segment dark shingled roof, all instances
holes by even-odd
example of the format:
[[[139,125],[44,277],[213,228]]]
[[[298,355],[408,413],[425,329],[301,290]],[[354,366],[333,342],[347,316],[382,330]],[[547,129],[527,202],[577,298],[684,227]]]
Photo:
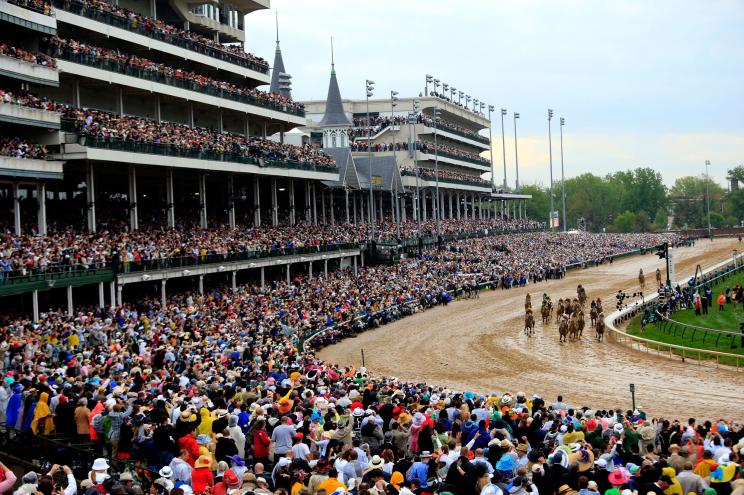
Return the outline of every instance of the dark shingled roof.
[[[373,177],[380,177],[373,182],[373,189],[390,191],[391,190],[403,191],[400,172],[396,160],[394,156],[373,156],[371,164]],[[369,158],[366,156],[356,156],[354,159],[354,165],[357,171],[358,176],[361,189],[368,189],[370,181],[369,176]]]
[[[324,149],[323,151],[335,160],[339,173],[339,179],[335,181],[323,181],[323,184],[331,188],[342,188],[359,189],[359,180],[352,155],[349,147],[337,148]]]
[[[344,110],[334,67],[332,65],[331,75],[326,103],[325,113],[320,123],[320,127],[345,126],[352,126],[352,122],[348,118]]]
[[[270,87],[270,92],[278,93],[287,98],[291,98],[291,92],[286,89],[280,89],[279,84],[279,74],[286,72],[278,39],[276,43],[276,48]]]

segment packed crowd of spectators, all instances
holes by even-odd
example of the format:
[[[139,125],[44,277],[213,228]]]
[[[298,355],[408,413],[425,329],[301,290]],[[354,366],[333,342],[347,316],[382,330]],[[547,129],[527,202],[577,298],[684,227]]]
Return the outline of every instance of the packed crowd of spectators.
[[[203,229],[191,226],[182,226],[176,229],[152,228],[128,232],[121,226],[114,225],[95,234],[77,231],[70,228],[51,233],[46,236],[28,235],[17,236],[8,231],[0,235],[0,277],[23,276],[38,273],[85,270],[112,266],[112,261],[119,260],[125,272],[132,265],[183,257],[192,259],[196,263],[226,259],[243,254],[284,251],[299,248],[311,249],[340,244],[360,244],[370,238],[370,226],[345,224],[327,225],[298,224],[270,227],[229,229],[225,228]],[[444,235],[508,230],[515,231],[539,227],[538,223],[525,220],[495,220],[477,221],[444,220],[440,222],[440,232]],[[376,239],[380,241],[394,238],[397,234],[397,225],[392,222],[381,222],[375,226]],[[402,238],[413,238],[419,234],[419,226],[414,222],[401,223]],[[436,234],[435,221],[421,223],[420,231],[422,238]]]
[[[482,117],[485,117],[485,114],[478,109],[473,110],[473,107],[469,107],[461,103],[460,100],[456,101],[447,95],[446,93],[442,94],[435,91],[429,92],[429,96],[436,97],[459,106],[473,113]]]
[[[47,2],[43,0],[6,0],[10,3],[21,7],[30,9],[36,11],[45,15],[52,15],[52,9],[51,5]]]
[[[294,112],[304,111],[304,105],[287,98],[280,94],[267,92],[223,81],[195,72],[173,67],[115,49],[109,49],[95,46],[79,41],[55,37],[45,40],[48,54],[56,58],[62,58],[85,64],[96,64],[105,63],[138,72],[150,80],[154,76],[162,78],[168,83],[173,80],[176,84],[190,83],[196,91],[200,88],[209,88],[218,90],[237,100],[246,97],[254,98],[262,103],[283,106]]]
[[[179,149],[230,155],[235,155],[267,161],[293,162],[328,167],[335,167],[335,161],[322,151],[308,144],[301,146],[295,146],[229,132],[220,132],[212,129],[193,127],[178,123],[157,121],[141,117],[122,115],[91,109],[64,108],[63,119],[72,123],[79,134],[106,140],[115,140],[127,142],[161,145],[169,145]]]
[[[129,29],[155,38],[200,52],[208,52],[207,48],[223,54],[222,58],[227,60],[263,73],[268,73],[269,66],[267,61],[260,57],[246,52],[241,44],[225,45],[210,37],[202,35],[196,32],[179,28],[161,20],[151,18],[104,0],[58,0],[53,4],[58,8],[79,12],[83,15],[94,18],[100,15],[112,16],[127,24]]]
[[[360,268],[356,275],[343,269],[323,277],[296,276],[291,282],[273,281],[264,288],[253,284],[231,290],[213,289],[202,295],[174,295],[165,305],[144,296],[133,304],[94,310],[80,309],[70,316],[50,310],[36,322],[17,317],[0,321],[0,367],[5,377],[0,388],[0,417],[19,446],[52,433],[76,440],[77,447],[99,452],[100,457],[74,474],[69,466],[52,465],[41,473],[25,472],[18,494],[77,492],[89,495],[128,495],[148,490],[153,495],[217,494],[406,495],[427,493],[465,495],[616,495],[621,494],[692,495],[739,495],[741,488],[744,429],[733,411],[731,418],[652,419],[644,410],[623,410],[612,404],[574,405],[559,395],[555,401],[517,391],[498,391],[482,394],[369,374],[365,368],[341,367],[318,360],[312,348],[450,301],[453,290],[485,269],[483,257],[507,255],[517,244],[500,249],[460,240],[446,250],[396,264]],[[607,252],[657,242],[659,236],[583,234],[571,244]],[[1,465],[4,492],[18,480],[12,471]],[[321,330],[327,331],[307,349],[302,339]],[[538,233],[524,243],[545,243]]]
[[[55,60],[47,55],[17,47],[11,46],[4,42],[0,43],[0,55],[15,58],[31,64],[35,64],[54,69],[56,69],[57,65]]]
[[[476,175],[470,175],[447,170],[440,170],[438,172],[439,179],[443,181],[452,180],[460,181],[483,186],[484,187],[491,187],[491,182]],[[427,168],[419,167],[419,177],[420,177],[428,181],[434,181],[437,177],[435,170]],[[410,166],[401,166],[401,175],[406,176],[415,176],[416,172],[415,168]]]
[[[485,165],[490,165],[490,161],[476,153],[471,152],[458,148],[442,144],[438,141],[436,148],[433,142],[418,140],[415,144],[415,149],[430,154],[434,154],[437,149],[441,155],[447,155],[456,158],[461,158],[470,161],[479,162]],[[371,147],[371,152],[381,152],[409,150],[409,142],[391,142],[389,143],[373,143]],[[362,141],[358,140],[351,144],[352,151],[367,151],[367,144],[366,140]]]
[[[368,134],[373,135],[377,133],[381,130],[393,125],[399,126],[407,124],[407,116],[382,116],[370,117],[370,123],[368,126],[366,117],[354,117],[353,122],[354,127],[350,132],[350,140],[356,137],[363,138]],[[487,137],[480,135],[476,130],[458,125],[454,123],[440,118],[436,120],[436,126],[441,129],[454,131],[454,132],[465,135],[474,139],[487,142]],[[425,125],[429,127],[434,127],[434,119],[420,112],[416,117],[416,123]]]
[[[48,111],[52,111],[61,112],[66,106],[57,103],[45,97],[40,97],[28,92],[21,90],[17,91],[0,88],[0,102],[3,104],[11,104]]]
[[[45,146],[37,143],[33,143],[18,137],[6,137],[0,137],[0,155],[24,159],[46,159],[47,151]]]

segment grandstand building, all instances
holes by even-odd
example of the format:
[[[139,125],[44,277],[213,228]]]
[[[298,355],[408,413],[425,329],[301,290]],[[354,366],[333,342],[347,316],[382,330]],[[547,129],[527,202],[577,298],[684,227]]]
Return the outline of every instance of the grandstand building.
[[[301,139],[326,149],[349,148],[356,172],[365,176],[361,189],[369,188],[366,178],[369,174],[368,157],[372,156],[373,167],[388,162],[396,164],[400,174],[401,193],[397,205],[380,197],[379,214],[394,219],[399,214],[403,221],[413,219],[419,214],[422,220],[435,218],[437,181],[437,168],[439,173],[440,219],[482,219],[497,215],[521,218],[526,216],[526,201],[530,196],[492,189],[491,181],[481,177],[491,171],[489,137],[482,132],[488,129],[490,122],[484,114],[450,100],[435,95],[399,98],[392,107],[390,98],[369,100],[370,126],[367,125],[367,101],[342,99],[333,69],[327,100],[304,101],[309,125],[291,137],[297,142]],[[373,188],[392,190],[395,186],[394,181],[384,185],[375,186],[385,174],[382,170],[378,175],[372,170]],[[421,201],[415,201],[417,189]],[[366,201],[362,193],[360,203]]]
[[[0,193],[3,228],[16,234],[45,234],[53,228],[71,226],[92,232],[107,228],[135,230],[152,227],[183,227],[252,226],[319,222],[322,181],[338,181],[338,170],[331,158],[307,147],[295,148],[266,140],[267,135],[278,134],[281,143],[286,132],[306,123],[303,105],[293,102],[278,40],[272,75],[268,62],[245,51],[244,15],[269,7],[269,0],[223,0],[208,3],[154,0],[0,0],[0,24],[5,34],[0,47],[0,137]],[[126,283],[162,278],[164,298],[166,278],[201,275],[213,270],[230,271],[241,267],[215,266],[206,271],[184,270],[134,275],[120,274],[74,281],[39,279],[37,284],[5,284],[0,295],[33,291],[37,314],[36,291],[98,282],[103,305],[103,282],[111,282],[111,303]],[[252,262],[250,268],[260,268],[262,263]],[[72,308],[71,288],[67,303]]]

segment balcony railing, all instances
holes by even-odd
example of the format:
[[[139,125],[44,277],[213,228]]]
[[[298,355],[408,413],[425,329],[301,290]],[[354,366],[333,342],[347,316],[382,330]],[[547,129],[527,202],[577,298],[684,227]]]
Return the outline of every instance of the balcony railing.
[[[256,165],[260,167],[301,170],[328,173],[335,173],[339,170],[335,166],[321,165],[291,161],[272,160],[264,158],[233,153],[220,153],[197,149],[182,148],[177,145],[124,140],[109,138],[101,138],[80,133],[77,127],[73,121],[62,119],[61,130],[68,132],[74,132],[78,134],[78,143],[82,146],[115,151],[150,154],[195,159]]]
[[[6,0],[11,4],[27,9],[43,15],[53,17],[54,15],[50,4],[45,1],[23,0]]]
[[[441,122],[438,122],[436,128],[436,129],[463,137],[469,139],[480,142],[484,144],[490,144],[488,137],[477,134],[470,134],[454,128],[449,127]],[[425,123],[426,127],[434,128],[433,124]]]
[[[268,74],[268,66],[230,52],[206,44],[200,41],[189,39],[176,34],[164,33],[152,29],[152,23],[134,22],[128,18],[95,8],[74,0],[50,0],[52,5],[56,8],[122,29],[126,30],[191,51],[228,62],[264,74]]]
[[[477,180],[457,179],[444,177],[440,177],[439,182],[451,183],[474,186],[479,187],[489,188],[490,190],[491,184],[487,181]],[[401,170],[401,176],[406,176],[415,177],[415,172],[406,170]],[[429,182],[436,181],[436,177],[430,176],[424,176],[420,174],[419,177],[423,180],[425,180]]]
[[[419,148],[420,152],[434,156],[433,155],[437,154],[441,157],[445,157],[453,159],[467,162],[471,163],[485,167],[489,167],[491,166],[489,161],[485,161],[474,158],[459,155],[447,152],[440,150],[436,152],[433,148],[429,149],[423,149]]]
[[[328,253],[360,248],[360,243],[340,243],[314,246],[279,248],[257,251],[245,251],[221,254],[212,253],[201,256],[183,256],[149,260],[143,260],[138,262],[118,261],[114,262],[114,266],[117,273],[126,273],[146,271],[175,269],[235,262],[255,261],[286,256],[293,256]]]
[[[49,55],[71,62],[146,80],[164,84],[183,89],[197,92],[246,104],[260,107],[302,117],[305,117],[305,110],[301,108],[293,108],[289,106],[262,100],[252,95],[242,94],[207,85],[201,85],[192,80],[173,77],[169,77],[162,73],[150,70],[128,66],[112,60],[100,60],[82,53],[74,53],[66,49],[60,50],[50,50]]]

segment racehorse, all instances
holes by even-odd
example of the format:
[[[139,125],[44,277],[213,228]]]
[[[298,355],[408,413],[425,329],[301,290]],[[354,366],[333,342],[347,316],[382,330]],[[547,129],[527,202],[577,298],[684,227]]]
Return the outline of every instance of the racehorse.
[[[577,294],[578,300],[581,306],[585,306],[587,298],[586,291],[580,283],[577,288]]]
[[[603,340],[605,330],[604,315],[603,313],[599,313],[599,318],[596,325],[596,337],[599,342],[602,342]]]
[[[533,313],[531,309],[528,309],[525,315],[525,324],[524,332],[529,338],[534,334],[534,330],[535,322]]]
[[[546,324],[550,322],[552,314],[552,305],[553,304],[548,301],[544,301],[541,308],[541,312],[542,320],[543,324]]]
[[[645,289],[645,277],[642,267],[639,272],[638,278],[639,284],[641,289]]]
[[[578,315],[577,328],[578,332],[578,336],[580,339],[583,334],[583,330],[585,326],[585,320],[584,313],[579,311]]]
[[[567,318],[564,316],[562,316],[559,321],[559,342],[562,343],[566,342],[568,337],[569,326]]]
[[[594,302],[590,310],[590,316],[591,326],[595,327],[597,324],[599,311],[598,313],[597,308]]]
[[[661,286],[662,284],[662,278],[661,271],[658,267],[656,270],[655,278],[656,277],[657,286]]]
[[[531,309],[532,308],[531,301],[531,295],[528,293],[525,298],[525,310]]]
[[[573,313],[570,318],[568,328],[568,336],[570,340],[575,340],[578,336],[578,320],[577,313]]]

